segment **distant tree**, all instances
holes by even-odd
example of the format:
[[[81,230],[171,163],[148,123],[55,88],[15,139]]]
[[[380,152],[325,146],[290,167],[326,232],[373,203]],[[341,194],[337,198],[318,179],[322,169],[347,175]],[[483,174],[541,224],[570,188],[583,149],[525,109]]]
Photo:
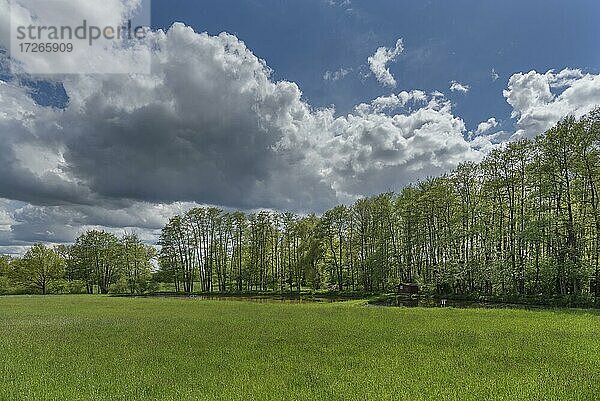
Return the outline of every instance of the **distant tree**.
[[[22,259],[17,260],[12,263],[12,277],[15,282],[26,287],[35,288],[45,295],[49,285],[64,278],[65,266],[65,261],[58,253],[42,244],[36,244],[29,249]]]
[[[9,275],[11,258],[7,256],[3,255],[0,255],[0,277],[5,277]]]
[[[197,268],[195,262],[201,257],[196,255],[193,244],[190,226],[185,218],[178,216],[173,216],[162,230],[159,242],[161,249],[159,256],[159,261],[161,270],[167,270],[167,276],[172,277],[177,292],[182,288],[183,292],[189,293],[193,292]]]
[[[321,219],[321,231],[323,235],[323,239],[327,245],[327,252],[328,258],[331,262],[331,277],[335,279],[337,290],[344,291],[344,272],[347,265],[347,241],[349,217],[349,212],[346,206],[338,206],[325,213]]]
[[[0,255],[0,294],[8,292],[11,286],[11,281],[10,277],[11,273],[11,263],[12,259],[9,257],[4,255]]]
[[[70,267],[69,276],[73,278],[86,282],[88,293],[92,293],[95,285],[99,292],[106,295],[109,291],[110,285],[118,281],[122,272],[122,268],[120,254],[121,250],[118,238],[114,235],[105,231],[91,230],[79,237],[71,248],[69,265]]]
[[[316,215],[312,214],[303,218],[298,221],[298,232],[300,237],[299,250],[299,264],[303,283],[310,286],[315,289],[320,289],[322,284],[323,277],[323,273],[320,267],[320,263],[323,259],[325,248],[324,244],[320,237],[319,219]]]
[[[149,289],[149,285],[152,279],[152,268],[151,261],[156,255],[156,251],[153,247],[145,245],[136,234],[126,234],[120,240],[120,259],[124,275],[126,279],[129,290],[132,294],[136,293],[140,294],[145,292]]]

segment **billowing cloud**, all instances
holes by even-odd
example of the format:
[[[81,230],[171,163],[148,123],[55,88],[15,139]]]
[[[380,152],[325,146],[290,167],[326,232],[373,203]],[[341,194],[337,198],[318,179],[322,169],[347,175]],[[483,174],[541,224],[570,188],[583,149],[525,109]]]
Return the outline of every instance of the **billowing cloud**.
[[[409,92],[403,91],[397,94],[393,94],[386,96],[382,96],[377,98],[368,104],[363,103],[355,107],[356,112],[362,115],[372,113],[378,113],[384,111],[393,111],[411,104],[417,107],[420,107],[427,102],[429,98],[425,92],[420,90],[414,90]]]
[[[111,75],[69,77],[63,82],[71,103],[65,111],[33,111],[30,126],[43,126],[48,140],[39,145],[29,142],[12,146],[11,153],[17,166],[21,167],[19,182],[31,181],[34,188],[40,180],[51,184],[46,203],[104,204],[121,200],[158,203],[190,201],[248,209],[258,207],[298,210],[322,210],[343,199],[354,198],[365,194],[360,184],[368,182],[369,192],[376,192],[374,183],[379,182],[385,188],[399,188],[411,180],[451,166],[454,162],[441,161],[440,156],[454,152],[472,152],[463,137],[464,123],[451,114],[450,103],[420,91],[404,92],[374,100],[371,104],[358,106],[355,114],[336,118],[334,109],[314,110],[302,100],[299,87],[290,81],[272,82],[270,69],[234,36],[198,34],[182,24],[176,24],[167,32],[160,31],[148,38],[148,45],[155,49],[152,77]],[[411,101],[413,107],[393,115],[380,114],[404,106]],[[3,196],[30,202],[32,198],[13,192]],[[17,157],[37,151],[36,162]],[[461,146],[447,147],[450,136]],[[410,164],[410,175],[397,174]],[[462,153],[451,160],[468,157]],[[394,174],[382,171],[397,168]],[[376,177],[381,166],[383,177]]]
[[[580,117],[589,112],[600,105],[600,75],[584,74],[580,69],[565,69],[557,73],[552,70],[542,74],[535,71],[514,74],[509,80],[508,89],[503,92],[507,101],[513,108],[512,117],[517,119],[517,131],[513,137],[531,137],[546,131],[562,118],[568,115]]]
[[[476,133],[479,135],[489,133],[490,130],[498,126],[498,124],[497,120],[493,117],[491,118],[490,118],[486,121],[480,123],[477,128]]]
[[[232,35],[224,34],[215,37],[195,32],[181,24],[177,24],[168,32],[157,32],[149,41],[156,50],[153,67],[154,75],[150,77],[111,76],[75,78],[64,83],[73,102],[62,117],[61,135],[64,139],[66,170],[78,180],[84,181],[94,193],[102,197],[157,202],[194,201],[244,208],[257,206],[295,209],[300,203],[309,209],[319,209],[336,198],[318,173],[313,170],[305,152],[287,149],[286,144],[304,141],[312,114],[310,107],[301,100],[301,92],[296,84],[289,82],[271,82],[269,68]]]
[[[425,100],[425,105],[405,113],[388,115],[381,112],[381,98],[377,99],[368,106],[362,105],[357,108],[357,113],[335,119],[327,126],[335,133],[321,148],[324,157],[329,157],[325,172],[339,198],[346,201],[353,200],[361,194],[372,194],[387,190],[398,190],[410,183],[428,176],[436,175],[453,168],[463,161],[469,160],[476,161],[481,160],[483,154],[472,146],[464,137],[465,129],[464,121],[452,114],[451,104],[447,99],[436,96],[422,98],[423,92],[415,91],[412,95],[401,92],[400,97],[415,99],[420,102]]]
[[[15,84],[0,81],[0,134],[3,144],[0,148],[0,167],[3,171],[0,175],[0,197],[40,203],[52,203],[79,202],[90,195],[85,188],[78,186],[76,182],[61,171],[61,143],[55,135],[60,114],[57,110],[39,106],[31,98],[25,89]]]
[[[379,47],[374,55],[368,58],[368,62],[370,69],[375,76],[378,82],[385,86],[392,87],[396,87],[397,83],[396,80],[388,68],[388,64],[396,60],[399,55],[404,51],[403,39],[398,39],[394,48]]]

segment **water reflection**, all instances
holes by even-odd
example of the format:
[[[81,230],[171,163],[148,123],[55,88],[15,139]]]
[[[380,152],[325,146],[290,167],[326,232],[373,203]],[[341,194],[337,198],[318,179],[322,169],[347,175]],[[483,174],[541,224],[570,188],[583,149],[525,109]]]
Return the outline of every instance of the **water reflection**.
[[[263,296],[235,295],[221,295],[199,294],[184,295],[182,294],[157,294],[156,297],[177,298],[186,298],[198,300],[236,301],[263,303],[281,303],[292,304],[315,303],[327,303],[342,302],[352,300],[353,298],[330,297],[298,296],[271,296],[267,295]]]

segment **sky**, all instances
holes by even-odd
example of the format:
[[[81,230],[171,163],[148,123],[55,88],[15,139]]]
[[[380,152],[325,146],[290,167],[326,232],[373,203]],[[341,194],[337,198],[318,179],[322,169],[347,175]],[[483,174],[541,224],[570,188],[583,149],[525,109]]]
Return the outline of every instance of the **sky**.
[[[89,228],[105,229],[116,233],[135,232],[152,244],[169,217],[200,204],[249,211],[264,209],[319,213],[339,203],[350,203],[361,197],[402,188],[421,179],[450,171],[463,161],[480,161],[490,150],[508,141],[540,134],[566,115],[581,116],[600,104],[600,28],[596,22],[600,4],[592,0],[501,1],[292,0],[152,0],[152,32],[143,43],[152,54],[152,74],[77,75],[42,77],[9,72],[6,52],[0,49],[0,253],[19,254],[34,242],[67,243]],[[128,4],[139,0],[105,0],[101,14],[118,21],[125,17]],[[63,12],[98,14],[88,0],[73,0]],[[8,0],[0,0],[0,23],[8,21]],[[122,48],[111,56],[115,63],[129,63]],[[8,49],[7,31],[0,29],[0,48]],[[28,10],[42,19],[41,10]]]
[[[600,73],[600,52],[596,51],[600,38],[597,17],[600,13],[600,3],[592,1],[556,1],[509,0],[500,2],[463,0],[411,1],[353,0],[349,2],[328,0],[270,0],[256,1],[218,0],[195,2],[184,0],[153,1],[153,25],[157,28],[167,28],[175,21],[184,21],[198,31],[215,35],[225,31],[236,35],[274,70],[274,78],[288,80],[298,83],[306,100],[315,107],[334,105],[340,114],[350,112],[355,105],[389,93],[372,77],[362,78],[368,71],[366,60],[381,46],[393,46],[398,38],[404,38],[405,51],[390,68],[398,83],[397,89],[404,90],[416,89],[447,92],[453,80],[470,85],[469,96],[458,93],[447,93],[456,104],[455,109],[470,128],[493,115],[500,120],[510,120],[511,109],[501,94],[510,76],[516,72],[559,70],[575,67],[591,73]],[[351,72],[335,82],[322,80],[326,71],[337,71],[343,68]],[[492,68],[499,76],[493,80]]]

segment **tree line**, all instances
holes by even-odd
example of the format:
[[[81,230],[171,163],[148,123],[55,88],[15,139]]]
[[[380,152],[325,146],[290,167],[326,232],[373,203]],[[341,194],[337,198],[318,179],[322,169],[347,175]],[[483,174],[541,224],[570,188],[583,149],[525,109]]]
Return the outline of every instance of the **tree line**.
[[[50,248],[36,244],[21,259],[0,258],[0,287],[40,292],[116,292],[145,293],[161,288],[179,292],[300,292],[304,290],[368,293],[391,292],[398,283],[417,283],[424,293],[442,295],[537,296],[600,296],[600,110],[578,120],[568,117],[537,138],[509,142],[494,149],[479,163],[462,163],[453,172],[408,186],[398,193],[388,193],[357,200],[354,204],[337,206],[319,216],[263,211],[254,213],[232,212],[212,207],[196,208],[170,219],[162,231],[157,249],[144,244],[136,235],[117,236],[101,231],[91,231],[79,237],[73,245]]]
[[[226,212],[217,208],[198,208],[171,219],[162,231],[159,256],[162,281],[171,281],[176,290],[185,292],[300,291],[304,288],[371,293],[390,291],[400,282],[418,283],[425,292],[432,294],[545,296],[600,295],[600,137],[600,112],[596,111],[578,120],[570,116],[538,138],[513,141],[494,149],[479,163],[462,163],[453,172],[408,186],[398,193],[388,193],[356,201],[352,206],[339,205],[320,216],[263,211],[256,213]]]
[[[42,244],[35,244],[20,258],[0,257],[0,293],[86,293],[90,294],[97,293],[106,294],[110,292],[139,294],[156,290],[158,285],[153,279],[154,268],[151,262],[156,256],[156,248],[144,244],[135,234],[126,234],[119,238],[113,234],[102,231],[92,230],[80,236],[74,244],[49,247]]]

